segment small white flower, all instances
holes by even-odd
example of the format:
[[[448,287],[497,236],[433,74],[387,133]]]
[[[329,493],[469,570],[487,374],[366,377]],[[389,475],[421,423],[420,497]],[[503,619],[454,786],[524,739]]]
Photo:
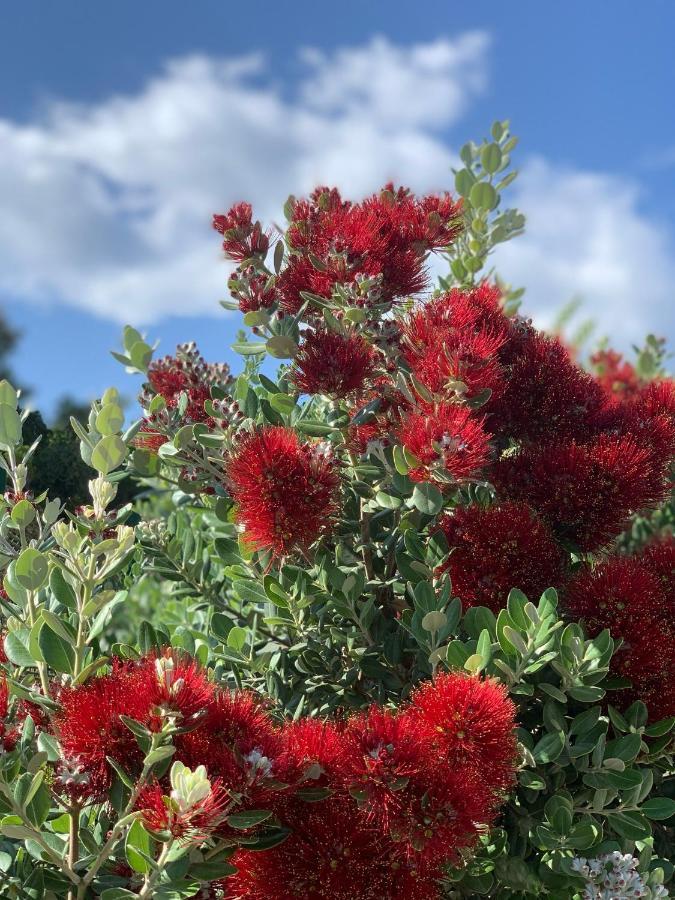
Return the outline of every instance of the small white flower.
[[[172,764],[170,775],[171,789],[170,797],[181,814],[185,814],[201,804],[209,795],[211,791],[211,784],[207,776],[206,766],[200,765],[193,771],[178,760]]]

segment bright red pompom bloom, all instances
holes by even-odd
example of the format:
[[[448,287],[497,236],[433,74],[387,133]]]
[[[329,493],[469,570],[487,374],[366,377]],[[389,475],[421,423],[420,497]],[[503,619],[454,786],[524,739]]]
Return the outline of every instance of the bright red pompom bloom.
[[[299,777],[295,761],[288,756],[281,731],[277,728],[257,697],[249,692],[241,691],[236,693],[222,692],[216,695],[197,727],[184,734],[176,736],[177,757],[190,768],[205,765],[211,777],[218,778],[224,789],[239,796],[240,809],[275,809],[286,801],[285,787]]]
[[[366,380],[372,375],[375,363],[375,354],[371,345],[364,339],[355,333],[342,334],[324,329],[306,331],[293,363],[292,379],[296,387],[301,393],[312,394],[322,394],[336,399],[343,398],[352,393],[363,390]]]
[[[225,896],[231,900],[354,900],[438,900],[440,892],[435,880],[441,874],[418,861],[406,859],[399,846],[386,839],[379,831],[355,818],[353,800],[333,797],[323,802],[303,805],[290,825],[293,831],[282,844],[264,852],[237,851],[231,861],[239,871],[224,882]]]
[[[515,733],[515,707],[503,685],[490,679],[481,679],[460,673],[442,673],[432,681],[423,684],[412,693],[410,715],[419,716],[431,731],[435,748],[450,770],[457,768],[462,772],[473,773],[489,792],[493,792],[493,803],[498,793],[513,784],[517,756]]]
[[[516,456],[501,461],[495,468],[492,479],[500,496],[526,502],[545,518],[558,538],[569,542],[582,551],[597,551],[619,534],[632,512],[654,504],[665,496],[666,486],[662,471],[655,468],[649,448],[641,447],[631,435],[619,436],[602,435],[590,444],[583,445],[572,442],[529,449]]]
[[[324,787],[338,783],[344,765],[345,749],[342,730],[334,723],[311,718],[303,718],[296,721],[285,723],[282,732],[287,765],[299,775],[300,787]]]
[[[306,549],[325,532],[335,511],[338,478],[333,461],[323,450],[321,445],[301,444],[293,431],[283,427],[265,427],[239,437],[226,470],[232,496],[237,506],[238,521],[245,526],[245,539],[258,549],[271,550],[276,557],[285,556],[297,549]]]
[[[499,291],[486,283],[471,291],[453,290],[421,306],[403,322],[403,356],[415,377],[433,393],[442,395],[456,389],[459,381],[465,386],[464,395],[470,399],[488,389],[495,398],[503,391],[503,368],[497,354],[507,339],[511,326],[499,307]]]
[[[278,293],[269,276],[264,274],[257,273],[254,267],[239,268],[227,282],[232,297],[238,301],[240,310],[244,313],[266,309],[272,306],[278,298]]]
[[[451,576],[453,595],[459,596],[466,606],[486,606],[496,613],[505,606],[510,588],[518,588],[530,598],[536,600],[547,587],[561,587],[566,577],[566,556],[555,540],[549,527],[524,503],[507,502],[487,508],[476,506],[460,507],[452,515],[448,515],[438,524],[453,551],[442,569]]]
[[[265,256],[269,248],[269,234],[264,232],[259,222],[252,223],[252,206],[244,201],[232,206],[226,215],[219,214],[213,216],[213,228],[224,236],[223,249],[229,258],[238,261],[242,261],[254,256]]]
[[[136,448],[147,451],[151,453],[156,454],[161,446],[163,446],[169,439],[167,436],[153,430],[146,425],[144,430],[139,431],[132,441],[132,445]]]
[[[448,403],[414,413],[404,418],[398,430],[398,439],[422,464],[410,472],[410,477],[417,481],[422,481],[436,478],[442,481],[452,480],[461,481],[477,476],[488,460],[490,451],[489,436],[483,426],[483,419],[474,414],[467,407]]]
[[[581,619],[592,636],[608,628],[613,638],[623,638],[623,643],[611,660],[615,673],[631,680],[634,689],[628,694],[619,694],[619,701],[625,700],[625,706],[637,697],[647,704],[653,716],[658,719],[675,714],[675,708],[671,680],[675,670],[675,628],[672,615],[672,606],[664,592],[660,579],[651,569],[648,563],[637,558],[613,557],[593,569],[587,568],[580,571],[569,584],[565,601],[568,613],[575,619]]]
[[[558,339],[549,337],[527,328],[522,334],[505,345],[501,355],[506,371],[506,385],[503,394],[490,408],[490,428],[501,435],[532,443],[544,440],[572,438],[585,439],[593,433],[596,417],[603,405],[605,396],[601,387],[592,377],[573,362],[567,350]]]

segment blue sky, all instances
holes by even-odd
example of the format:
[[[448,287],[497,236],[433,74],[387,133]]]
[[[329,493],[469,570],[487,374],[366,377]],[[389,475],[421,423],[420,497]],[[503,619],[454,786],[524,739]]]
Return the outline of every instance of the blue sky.
[[[178,341],[196,339],[209,359],[233,359],[229,347],[239,322],[218,308],[227,276],[208,217],[238,199],[251,199],[262,217],[273,218],[288,192],[308,190],[315,181],[334,181],[358,196],[393,176],[420,190],[451,187],[450,165],[464,140],[484,135],[493,119],[509,117],[521,141],[518,159],[523,172],[511,199],[528,215],[528,235],[503,248],[496,263],[511,282],[528,287],[524,308],[544,322],[567,298],[579,292],[602,332],[612,332],[622,347],[651,330],[675,339],[675,178],[675,122],[672,111],[674,5],[668,0],[652,0],[638,9],[634,2],[543,4],[530,0],[517,3],[369,2],[258,4],[253,14],[243,3],[118,0],[107,5],[75,0],[54,4],[25,0],[3,7],[0,42],[0,304],[24,336],[13,365],[24,382],[34,387],[34,402],[48,412],[63,393],[89,399],[113,382],[132,396],[137,387],[106,353],[117,345],[122,323],[131,319],[169,353]]]

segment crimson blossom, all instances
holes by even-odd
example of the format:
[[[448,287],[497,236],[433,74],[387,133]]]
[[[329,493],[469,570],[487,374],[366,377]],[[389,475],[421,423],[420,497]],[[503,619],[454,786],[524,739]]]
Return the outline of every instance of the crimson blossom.
[[[240,848],[230,860],[238,869],[237,873],[224,881],[225,896],[231,900],[382,900],[389,898],[400,900],[440,900],[440,889],[436,881],[441,873],[415,857],[407,858],[399,846],[388,839],[378,829],[355,818],[353,801],[348,798],[335,796],[320,803],[305,804],[288,823],[293,831],[281,845],[262,852],[252,852]]]
[[[237,507],[237,519],[244,527],[244,538],[256,549],[269,550],[277,557],[282,557],[297,549],[305,550],[327,530],[336,508],[338,477],[333,459],[322,444],[301,444],[294,431],[283,427],[271,426],[240,434],[226,467],[227,482]]]
[[[293,362],[292,379],[295,386],[301,393],[312,394],[321,394],[337,399],[342,398],[364,389],[365,382],[373,374],[375,363],[375,353],[371,345],[363,338],[354,332],[343,334],[321,328],[306,331]]]
[[[441,520],[439,527],[445,536],[452,551],[442,570],[450,574],[453,592],[468,606],[486,606],[496,613],[505,606],[510,588],[519,588],[529,597],[537,597],[548,587],[562,585],[565,579],[567,558],[545,521],[539,519],[529,505],[518,502],[505,502],[486,508],[475,505],[459,508]]]
[[[204,711],[213,692],[213,687],[195,661],[173,651],[160,654],[154,653],[135,661],[124,661],[114,658],[110,673],[91,678],[83,684],[65,687],[58,692],[60,708],[54,719],[54,728],[64,753],[61,781],[66,790],[75,792],[79,800],[97,801],[104,798],[112,785],[113,770],[108,761],[109,756],[131,774],[139,770],[144,758],[134,735],[121,718],[126,715],[152,731],[158,731],[168,717],[187,726]]]
[[[675,691],[672,686],[675,675],[675,626],[673,622],[672,580],[666,589],[672,593],[669,598],[658,573],[661,553],[649,548],[643,557],[611,557],[594,568],[584,567],[570,582],[565,597],[567,612],[576,619],[581,619],[592,636],[606,628],[614,638],[619,638],[623,641],[612,660],[615,673],[630,680],[633,690],[619,693],[617,702],[623,707],[637,698],[645,702],[654,717],[660,719],[675,714]]]
[[[419,293],[427,284],[427,276],[424,265],[427,252],[448,246],[461,230],[460,204],[447,195],[417,198],[405,189],[387,185],[379,195],[374,195],[359,203],[343,201],[337,189],[319,188],[306,200],[298,200],[293,204],[287,238],[291,252],[288,264],[276,279],[281,308],[295,315],[304,303],[303,292],[329,298],[335,285],[342,284],[356,292],[356,306],[387,308],[397,298]]]
[[[410,477],[416,481],[427,481],[435,478],[462,481],[477,477],[488,461],[490,452],[490,436],[485,430],[483,417],[476,415],[466,406],[453,403],[444,403],[433,408],[427,407],[403,417],[397,435],[402,445],[414,455],[420,464],[410,471]]]
[[[622,435],[602,434],[587,445],[572,441],[527,448],[518,455],[505,458],[493,469],[492,478],[500,497],[526,502],[545,519],[559,538],[586,552],[599,550],[619,534],[633,512],[662,500],[667,490],[662,463],[656,466],[650,447],[642,447],[630,434]]]
[[[16,745],[19,735],[18,729],[10,725],[7,720],[9,711],[9,695],[7,683],[4,675],[0,675],[0,752],[4,750],[7,752],[13,750]]]

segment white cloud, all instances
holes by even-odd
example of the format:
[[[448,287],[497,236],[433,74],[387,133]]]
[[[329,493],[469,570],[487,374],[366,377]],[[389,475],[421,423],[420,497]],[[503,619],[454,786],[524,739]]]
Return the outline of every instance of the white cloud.
[[[671,336],[675,330],[673,239],[665,227],[650,220],[640,210],[640,193],[637,185],[613,176],[555,168],[543,159],[533,159],[528,162],[517,182],[513,200],[527,215],[526,234],[499,248],[496,259],[500,273],[513,284],[527,286],[523,307],[546,325],[564,304],[577,294],[583,301],[582,314],[596,320],[598,333],[608,333],[614,342],[624,347],[641,340],[647,330]]]
[[[166,315],[220,314],[217,299],[225,295],[226,272],[210,222],[211,212],[225,211],[234,200],[249,199],[262,220],[274,221],[288,193],[304,193],[318,183],[338,184],[346,194],[361,196],[392,178],[421,191],[448,187],[453,156],[443,137],[486,87],[488,36],[478,31],[425,44],[397,46],[383,38],[328,53],[305,49],[300,55],[304,76],[299,85],[275,85],[260,54],[225,61],[198,55],[172,61],[139,92],[90,105],[54,103],[41,118],[27,125],[0,119],[0,293],[33,303],[69,304],[118,322],[149,323]],[[640,212],[638,187],[613,176],[558,169],[542,158],[527,162],[510,199],[529,217],[526,235],[501,248],[496,258],[501,272],[513,283],[528,286],[525,307],[544,321],[574,294],[581,294],[602,329],[630,341],[648,329],[662,333],[674,325],[669,286],[675,282],[671,236]]]
[[[404,177],[418,190],[442,188],[449,180],[450,152],[432,132],[454,123],[483,85],[487,36],[471,32],[457,39],[399,48],[380,37],[361,47],[328,54],[304,51],[305,78],[298,92],[278,92],[266,77],[263,58],[257,55],[227,61],[195,56],[173,61],[138,94],[113,98],[94,106],[54,103],[44,118],[27,126],[0,120],[0,196],[0,291],[28,301],[68,303],[117,321],[148,322],[168,314],[217,313],[227,277],[210,224],[211,212],[225,211],[234,200],[249,199],[262,219],[275,218],[289,192],[307,192],[317,183],[335,183],[356,196],[377,188],[389,178]]]

